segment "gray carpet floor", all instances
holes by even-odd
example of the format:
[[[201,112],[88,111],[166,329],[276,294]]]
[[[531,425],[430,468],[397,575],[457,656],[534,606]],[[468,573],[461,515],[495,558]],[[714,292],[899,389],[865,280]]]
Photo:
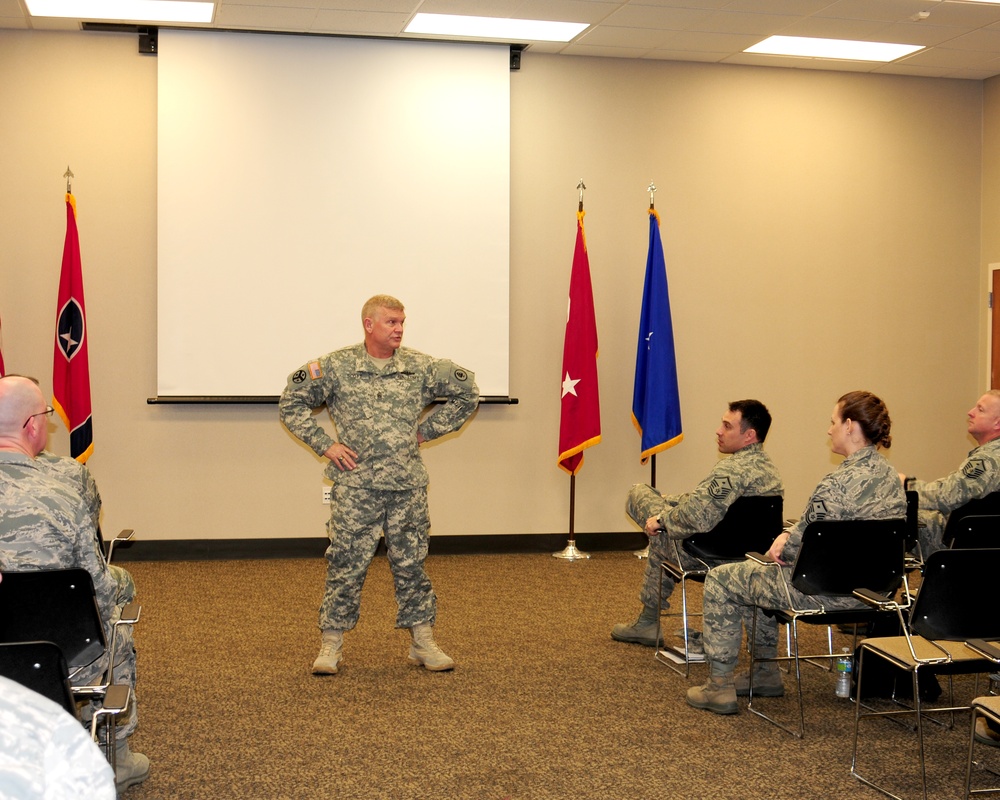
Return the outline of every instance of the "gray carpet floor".
[[[834,674],[812,667],[805,669],[806,737],[799,741],[750,713],[722,717],[687,707],[683,696],[690,684],[704,682],[705,666],[697,666],[690,682],[654,660],[652,649],[611,641],[610,627],[637,616],[642,563],[630,552],[608,552],[571,563],[545,555],[432,555],[426,563],[440,601],[436,640],[458,663],[453,673],[433,673],[407,663],[408,632],[394,629],[395,609],[391,577],[384,556],[375,559],[364,590],[361,623],[345,637],[345,662],[337,676],[315,677],[309,671],[320,641],[315,622],[326,568],[323,559],[129,563],[144,611],[137,629],[140,726],[132,745],[152,759],[151,778],[123,795],[128,800],[262,798],[482,798],[486,800],[568,798],[879,798],[849,774],[854,705],[834,696]],[[864,762],[908,797],[919,797],[914,734],[881,719],[862,727]],[[932,797],[960,797],[968,742],[968,714],[961,714],[954,729],[929,725],[927,752]],[[775,712],[791,717],[795,703],[790,696],[769,701]],[[967,701],[975,690],[971,677],[956,680],[957,699]],[[820,634],[810,629],[803,638],[817,646]],[[838,646],[851,640],[838,633]]]

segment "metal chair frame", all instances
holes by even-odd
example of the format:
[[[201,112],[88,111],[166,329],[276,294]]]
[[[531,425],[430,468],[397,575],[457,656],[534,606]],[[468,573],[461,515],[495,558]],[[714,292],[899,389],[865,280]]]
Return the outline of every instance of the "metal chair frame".
[[[856,702],[851,767],[851,774],[863,783],[890,797],[900,797],[858,770],[860,720],[880,717],[895,720],[911,714],[914,719],[923,799],[927,799],[927,786],[923,726],[924,716],[970,710],[971,705],[956,705],[953,696],[946,706],[925,708],[920,698],[919,675],[925,673],[939,675],[974,674],[986,672],[1000,663],[1000,652],[975,639],[1000,639],[1000,620],[995,613],[994,582],[1000,566],[1000,549],[960,549],[937,551],[929,556],[925,564],[923,581],[910,608],[862,590],[856,596],[874,607],[897,613],[903,632],[903,636],[870,638],[861,643],[857,680],[858,697],[862,697],[866,656],[880,659],[912,675],[913,707],[896,707],[887,711],[876,711]]]
[[[880,596],[890,596],[901,586],[908,588],[905,567],[905,520],[823,520],[810,523],[803,533],[802,545],[790,578],[780,570],[788,606],[782,609],[755,608],[749,639],[751,655],[748,710],[799,739],[804,737],[805,727],[801,677],[801,662],[830,664],[842,654],[834,652],[829,626],[836,624],[872,623],[884,611],[870,608],[839,609],[826,607],[823,597],[851,597],[857,588],[866,588]],[[797,727],[792,727],[760,709],[760,696],[754,694],[754,672],[757,664],[793,662],[797,702]],[[792,636],[789,655],[764,658],[757,657],[755,644],[758,618],[761,613],[771,614],[781,623],[786,623]],[[827,652],[803,655],[799,649],[798,626],[800,621],[806,624],[828,626]],[[816,605],[798,608],[792,597],[791,588],[811,598]],[[755,560],[778,569],[778,564],[754,553]]]
[[[779,495],[743,496],[734,501],[723,518],[712,530],[694,535],[682,540],[671,540],[675,558],[663,560],[660,573],[667,573],[681,586],[681,611],[661,613],[658,621],[655,659],[686,677],[690,677],[691,663],[704,662],[704,657],[692,659],[690,653],[689,618],[702,616],[701,612],[689,612],[687,581],[703,582],[711,568],[720,564],[743,560],[748,550],[766,549],[782,530],[783,498]],[[664,617],[682,617],[683,648],[667,644],[662,632]],[[659,583],[658,608],[662,608],[662,576]]]
[[[971,715],[969,739],[969,750],[966,771],[965,788],[963,796],[966,800],[974,795],[996,794],[1000,793],[1000,786],[985,788],[971,789],[972,782],[973,766],[977,766],[984,770],[1000,777],[1000,772],[975,759],[976,740],[975,735],[978,720],[983,718],[1000,726],[1000,697],[993,696],[976,697],[971,704]],[[995,647],[987,646],[994,653],[993,658],[1000,658],[1000,652]],[[991,747],[983,747],[987,750],[996,749]],[[974,648],[976,643],[970,643]]]
[[[74,698],[100,701],[102,707],[96,708],[91,723],[91,735],[97,740],[98,726],[105,721],[104,745],[107,758],[114,769],[116,757],[115,736],[116,716],[127,707],[132,687],[112,684],[112,674],[116,651],[118,626],[137,623],[141,609],[137,603],[127,604],[113,624],[110,645],[107,640],[90,573],[82,568],[5,572],[0,587],[0,604],[10,608],[18,608],[18,613],[0,616],[0,642],[48,641],[54,643],[61,651],[68,666],[67,678]],[[75,683],[76,676],[106,654],[108,665],[96,683]]]

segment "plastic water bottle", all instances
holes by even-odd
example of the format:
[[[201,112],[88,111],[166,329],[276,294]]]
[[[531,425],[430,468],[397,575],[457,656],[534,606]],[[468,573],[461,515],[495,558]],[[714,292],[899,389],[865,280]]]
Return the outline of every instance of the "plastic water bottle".
[[[836,661],[836,670],[837,676],[835,690],[835,696],[842,698],[849,698],[851,693],[851,687],[852,659],[847,648],[843,648],[841,656]]]

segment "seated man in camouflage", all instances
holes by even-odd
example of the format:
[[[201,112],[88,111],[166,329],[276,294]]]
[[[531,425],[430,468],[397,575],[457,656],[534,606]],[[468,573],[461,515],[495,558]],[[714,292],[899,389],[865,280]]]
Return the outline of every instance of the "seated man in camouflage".
[[[968,433],[978,443],[957,470],[938,480],[926,482],[914,479],[911,483],[919,498],[919,541],[923,558],[944,547],[943,535],[950,513],[972,500],[981,498],[1000,489],[1000,390],[993,389],[984,394],[968,412]],[[900,479],[906,484],[906,476],[900,472]]]
[[[766,407],[756,399],[731,402],[716,433],[719,452],[730,456],[719,460],[709,475],[690,492],[677,495],[663,495],[648,485],[634,484],[628,495],[626,510],[628,514],[649,536],[649,552],[640,597],[643,607],[635,623],[614,625],[612,639],[654,647],[658,645],[657,632],[660,610],[658,598],[661,580],[664,609],[668,606],[666,600],[673,591],[674,581],[661,568],[662,561],[671,554],[670,539],[682,539],[715,527],[735,500],[742,496],[783,495],[782,482],[772,461],[762,448],[771,423],[771,417]],[[694,654],[700,645],[696,637],[689,650]]]
[[[107,636],[111,638],[113,622],[121,612],[116,604],[119,588],[98,548],[93,519],[79,491],[37,458],[47,443],[47,418],[52,412],[35,383],[23,376],[0,379],[0,570],[11,571],[79,567],[87,569],[92,576]],[[127,739],[137,727],[136,703],[133,698],[124,723],[117,728],[117,787],[119,791],[144,780],[150,771],[147,756],[130,751]],[[124,627],[118,634],[118,662],[113,667],[115,682],[135,687],[135,652],[130,631]],[[107,665],[98,661],[78,675],[82,681],[98,679]]]
[[[36,462],[51,469],[54,474],[65,479],[69,487],[80,494],[92,518],[96,538],[102,553],[100,534],[100,522],[102,501],[95,479],[87,466],[71,457],[58,455],[48,450],[42,450],[36,457]],[[135,600],[135,585],[131,574],[119,565],[109,565],[109,569],[118,587],[116,605],[122,607]],[[38,380],[30,376],[23,376],[9,373],[0,380],[23,377],[38,385]]]

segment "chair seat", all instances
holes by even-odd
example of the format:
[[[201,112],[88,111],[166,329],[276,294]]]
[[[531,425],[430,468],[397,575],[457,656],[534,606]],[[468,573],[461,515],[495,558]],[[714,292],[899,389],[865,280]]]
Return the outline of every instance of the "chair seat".
[[[773,612],[773,616],[781,623],[789,624],[795,620],[814,625],[854,624],[874,621],[885,612],[874,611],[870,608],[821,611],[814,614],[810,613],[795,612],[790,610],[778,610]]]
[[[919,636],[912,636],[910,640],[918,660],[914,659],[905,636],[868,638],[862,642],[862,648],[874,651],[900,668],[907,670],[911,670],[926,662],[939,658],[949,658],[947,662],[926,665],[936,673],[951,674],[960,674],[985,671],[991,668],[992,662],[984,658],[961,641],[929,640]]]

